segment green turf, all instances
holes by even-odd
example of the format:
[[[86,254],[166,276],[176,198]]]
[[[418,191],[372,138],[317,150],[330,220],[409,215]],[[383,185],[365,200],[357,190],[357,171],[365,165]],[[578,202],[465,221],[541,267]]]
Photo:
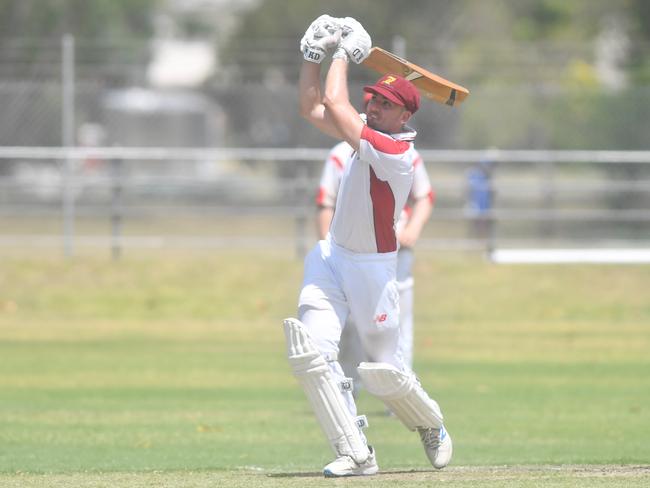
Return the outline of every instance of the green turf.
[[[284,255],[221,253],[217,254],[136,256],[115,263],[95,256],[66,261],[49,257],[14,257],[2,259],[0,267],[0,486],[332,486],[317,474],[331,455],[285,360],[281,318],[293,314],[302,271],[301,262]],[[494,266],[474,256],[447,256],[420,253],[416,273],[416,369],[427,390],[441,403],[456,446],[452,469],[432,473],[417,439],[392,418],[384,417],[382,404],[364,394],[359,409],[370,416],[368,436],[377,449],[380,467],[388,473],[370,480],[354,480],[355,486],[421,486],[434,482],[450,486],[643,486],[650,482],[648,428],[650,424],[650,266]]]

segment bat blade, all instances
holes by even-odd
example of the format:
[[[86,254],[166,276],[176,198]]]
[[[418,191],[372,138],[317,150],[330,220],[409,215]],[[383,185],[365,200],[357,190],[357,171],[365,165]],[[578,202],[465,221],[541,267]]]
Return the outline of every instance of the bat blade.
[[[417,65],[399,57],[390,52],[379,47],[373,47],[368,57],[363,61],[363,65],[383,75],[391,73],[400,75],[410,81],[418,88],[422,95],[431,100],[451,106],[455,106],[463,102],[469,94],[469,90],[462,86],[445,79]]]

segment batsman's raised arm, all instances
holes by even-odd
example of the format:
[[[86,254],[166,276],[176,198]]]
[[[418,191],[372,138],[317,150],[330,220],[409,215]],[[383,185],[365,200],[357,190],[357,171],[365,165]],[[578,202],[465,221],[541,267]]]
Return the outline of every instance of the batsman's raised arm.
[[[355,150],[359,149],[361,134],[364,124],[359,114],[349,101],[349,97],[347,85],[347,76],[348,64],[347,60],[339,59],[334,59],[331,66],[326,79],[326,86],[323,101],[326,116],[333,121],[333,123],[341,138],[350,144]]]
[[[322,102],[322,94],[320,78],[320,65],[304,60],[300,71],[299,88],[299,94],[300,110],[301,116],[307,120],[318,129],[327,134],[338,139],[342,137],[334,123],[326,112],[325,106]]]
[[[324,15],[315,20],[307,30],[301,41],[301,48],[304,60],[301,68],[299,86],[301,115],[324,133],[346,141],[358,150],[363,123],[358,113],[350,103],[347,85],[347,72],[349,58],[358,64],[367,57],[371,46],[371,39],[359,22],[352,18],[337,19]],[[324,95],[322,92],[320,76],[320,64],[330,51],[334,51],[332,63],[328,72]]]
[[[347,82],[348,63],[350,59],[359,64],[368,56],[371,46],[371,39],[369,35],[360,23],[351,17],[345,17],[341,22],[343,35],[333,55],[333,60],[326,78],[325,94],[323,100],[326,109],[326,113],[332,119],[342,138],[358,151],[362,131],[364,124],[355,108],[350,104]]]
[[[341,31],[338,19],[323,14],[309,26],[300,42],[300,48],[304,60],[301,67],[299,82],[299,93],[300,115],[321,131],[336,138],[341,138],[340,134],[326,112],[322,101],[321,74],[320,65],[327,55],[337,47],[341,36]]]

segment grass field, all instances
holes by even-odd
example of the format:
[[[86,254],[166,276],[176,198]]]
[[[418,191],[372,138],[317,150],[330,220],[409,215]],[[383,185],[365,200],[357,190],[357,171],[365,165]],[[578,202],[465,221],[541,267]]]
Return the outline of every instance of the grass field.
[[[416,267],[416,369],[425,387],[442,405],[456,448],[451,467],[438,473],[431,469],[415,435],[384,414],[382,404],[365,394],[360,400],[360,412],[369,415],[368,438],[377,447],[381,476],[350,480],[324,480],[319,471],[332,457],[286,363],[281,318],[294,314],[303,263],[282,254],[227,253],[131,255],[115,264],[104,257],[84,256],[67,262],[58,257],[5,257],[0,260],[0,487],[221,487],[340,486],[407,487],[439,485],[464,487],[529,486],[650,486],[650,266],[494,266],[477,257],[420,253]]]

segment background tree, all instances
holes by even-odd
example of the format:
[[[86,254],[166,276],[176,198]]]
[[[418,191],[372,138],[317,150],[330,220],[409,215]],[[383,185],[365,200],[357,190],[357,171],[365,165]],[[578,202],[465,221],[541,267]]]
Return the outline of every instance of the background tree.
[[[80,64],[87,62],[99,64],[111,61],[117,52],[106,48],[108,46],[120,46],[119,59],[124,62],[140,59],[142,51],[148,44],[153,31],[154,13],[161,0],[3,0],[0,4],[0,66],[9,67],[2,74],[6,76],[19,76],[32,66],[38,64],[41,68],[50,64],[53,72],[57,72],[61,37],[65,34],[72,34],[77,40],[77,59]]]

